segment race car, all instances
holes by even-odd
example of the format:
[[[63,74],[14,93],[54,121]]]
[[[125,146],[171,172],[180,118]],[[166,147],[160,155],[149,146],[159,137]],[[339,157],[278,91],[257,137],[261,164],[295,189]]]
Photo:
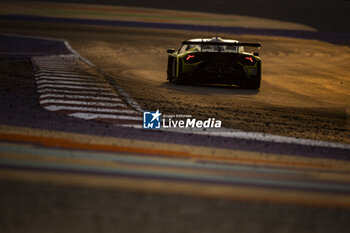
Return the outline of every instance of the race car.
[[[213,38],[208,38],[194,39],[183,41],[181,48],[177,51],[174,49],[167,49],[168,59],[167,78],[169,82],[180,83],[198,83],[223,84],[237,85],[243,88],[250,89],[256,89],[260,88],[261,80],[261,60],[258,53],[249,53],[244,51],[245,46],[261,48],[261,43],[243,43],[236,40],[223,39],[218,36]]]

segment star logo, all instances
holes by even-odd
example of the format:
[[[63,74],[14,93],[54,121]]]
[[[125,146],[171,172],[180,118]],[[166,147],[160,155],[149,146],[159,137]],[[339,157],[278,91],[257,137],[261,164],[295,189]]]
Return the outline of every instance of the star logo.
[[[160,129],[161,127],[161,117],[162,113],[159,112],[159,108],[156,112],[143,112],[143,128],[146,129]]]
[[[152,122],[155,120],[159,121],[159,116],[161,116],[161,112],[160,114],[158,109],[155,113],[151,113],[151,114],[153,117],[151,121]]]

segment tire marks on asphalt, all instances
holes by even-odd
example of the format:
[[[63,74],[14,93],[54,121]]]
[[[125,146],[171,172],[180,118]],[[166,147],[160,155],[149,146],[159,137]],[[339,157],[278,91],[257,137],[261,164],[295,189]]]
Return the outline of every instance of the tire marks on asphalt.
[[[79,56],[75,55],[44,56],[38,57],[33,57],[32,60],[36,75],[37,90],[39,94],[39,102],[41,106],[47,110],[63,113],[75,117],[87,120],[95,120],[122,126],[140,128],[142,124],[141,112],[128,103],[123,97],[123,93],[121,95],[105,80],[103,76],[81,61]]]

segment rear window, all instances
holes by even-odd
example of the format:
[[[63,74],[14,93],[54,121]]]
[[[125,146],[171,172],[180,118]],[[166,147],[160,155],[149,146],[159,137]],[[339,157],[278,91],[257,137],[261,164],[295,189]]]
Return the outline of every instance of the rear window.
[[[201,45],[195,44],[190,44],[186,45],[183,45],[181,49],[180,48],[180,53],[184,53],[182,52],[187,51],[201,52],[199,51],[206,52],[216,52],[235,53],[240,53],[244,51],[243,48],[243,46],[225,45],[215,45],[205,44]]]

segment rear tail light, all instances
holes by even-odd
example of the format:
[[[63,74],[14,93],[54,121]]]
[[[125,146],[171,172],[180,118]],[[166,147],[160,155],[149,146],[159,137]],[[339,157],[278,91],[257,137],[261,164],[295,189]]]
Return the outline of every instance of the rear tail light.
[[[202,58],[201,54],[197,53],[195,54],[189,54],[184,57],[184,62],[190,64],[195,63],[201,61],[203,57]]]
[[[252,57],[246,57],[244,58],[252,63],[254,63],[254,61]]]
[[[195,58],[195,55],[193,55],[189,54],[186,58],[186,61],[190,60],[191,58]]]
[[[241,58],[240,61],[242,63],[245,65],[251,66],[249,65],[254,65],[256,61],[254,58],[254,57],[249,56],[245,56]]]

